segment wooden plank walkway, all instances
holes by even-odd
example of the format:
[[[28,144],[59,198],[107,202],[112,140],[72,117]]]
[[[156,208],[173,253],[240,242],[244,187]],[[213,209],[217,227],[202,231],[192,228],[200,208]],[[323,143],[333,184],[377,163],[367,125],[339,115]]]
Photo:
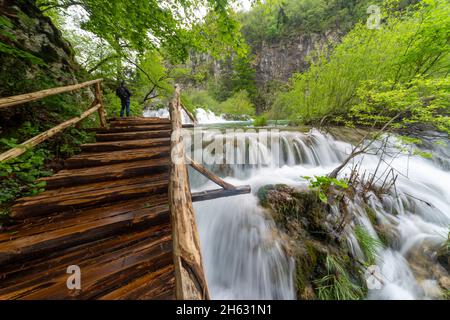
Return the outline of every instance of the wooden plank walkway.
[[[97,143],[82,145],[82,153],[67,160],[65,169],[43,180],[47,182],[46,191],[36,196],[19,199],[12,209],[12,216],[20,221],[18,225],[12,226],[0,235],[0,299],[171,299],[175,297],[175,277],[173,261],[173,252],[168,193],[170,158],[170,142],[171,124],[169,119],[147,118],[111,119],[109,128],[100,128],[96,135]],[[81,268],[81,290],[68,290],[66,283],[68,276],[67,267],[75,264]]]

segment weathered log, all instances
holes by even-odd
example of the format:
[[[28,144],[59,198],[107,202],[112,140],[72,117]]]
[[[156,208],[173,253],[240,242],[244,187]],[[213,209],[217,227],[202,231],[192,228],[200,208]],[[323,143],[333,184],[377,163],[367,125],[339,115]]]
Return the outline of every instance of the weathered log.
[[[96,134],[96,139],[101,142],[114,141],[136,140],[137,139],[148,139],[166,137],[170,137],[170,130],[156,130],[154,131],[148,131],[128,132],[118,133],[100,134]]]
[[[247,185],[245,186],[238,186],[233,189],[220,189],[210,190],[198,192],[192,194],[192,200],[193,202],[197,202],[209,200],[226,197],[234,196],[243,194],[247,194],[251,193],[251,187]]]
[[[123,126],[112,126],[108,128],[96,128],[94,132],[104,134],[107,133],[119,133],[128,132],[149,131],[168,130],[172,129],[171,128],[170,124],[151,124],[153,125],[149,125]]]
[[[129,126],[133,126],[137,125],[140,126],[144,125],[165,124],[170,124],[170,120],[168,119],[154,118],[121,118],[121,120],[110,120],[110,126],[112,127]]]
[[[0,290],[0,299],[56,299],[92,299],[106,294],[113,290],[149,273],[166,267],[171,261],[171,240],[170,233],[149,241],[142,241],[135,243],[126,243],[126,246],[118,250],[110,251],[106,248],[106,253],[96,251],[89,260],[84,257],[68,259],[69,264],[58,263],[48,271],[32,275],[40,278],[22,279],[18,284]],[[82,290],[69,290],[66,285],[67,275],[67,266],[71,264],[78,265],[82,271]],[[84,249],[85,255],[89,252]]]
[[[41,99],[50,96],[62,93],[79,90],[79,89],[87,87],[101,82],[103,79],[98,79],[78,84],[55,88],[48,89],[32,93],[23,94],[10,97],[0,98],[0,108],[3,108],[21,104]]]
[[[117,214],[111,214],[101,219],[82,221],[78,224],[61,225],[58,229],[39,234],[22,237],[3,244],[0,248],[0,265],[14,261],[22,261],[29,259],[38,254],[44,254],[52,250],[59,250],[82,243],[93,241],[113,235],[118,235],[129,230],[157,224],[164,223],[169,221],[168,205],[151,208],[143,208]]]
[[[194,210],[192,205],[188,173],[184,160],[179,163],[173,159],[184,159],[184,148],[180,131],[182,126],[180,106],[180,89],[177,87],[172,101],[169,106],[173,131],[171,139],[172,163],[170,170],[169,189],[169,204],[171,215],[172,227],[174,268],[175,272],[176,298],[181,300],[192,299],[209,299],[209,293],[202,265],[202,260],[199,237],[196,223]]]
[[[184,105],[180,103],[180,105],[185,112],[191,120],[193,123],[194,124],[198,123],[196,118]]]
[[[78,225],[82,223],[86,223],[96,221],[110,217],[145,208],[151,208],[163,205],[168,203],[168,197],[167,193],[161,193],[143,197],[114,203],[94,208],[77,210],[69,212],[64,212],[50,216],[33,217],[25,220],[20,223],[4,228],[4,233],[0,233],[0,244],[4,242],[16,240],[17,239],[31,236],[42,235],[46,233]]]
[[[85,152],[106,152],[120,150],[125,150],[147,148],[159,146],[170,146],[170,138],[156,138],[154,139],[150,139],[132,140],[122,141],[100,142],[80,145],[81,150]]]
[[[230,190],[235,189],[235,186],[226,182],[222,179],[210,171],[202,165],[196,162],[192,159],[186,155],[186,159],[190,165],[190,166],[203,175],[218,185],[225,189]]]
[[[24,142],[18,146],[0,154],[0,161],[4,161],[12,159],[17,157],[24,153],[31,148],[39,144],[60,132],[65,129],[77,123],[90,115],[96,111],[100,108],[100,104],[97,104],[84,112],[79,116],[71,119],[62,123],[57,126],[42,133]]]
[[[109,203],[131,199],[158,193],[163,193],[167,191],[167,179],[165,175],[161,175],[160,179],[153,179],[147,182],[142,182],[125,185],[118,184],[113,187],[95,190],[95,183],[90,189],[81,188],[67,188],[67,190],[46,191],[35,197],[24,198],[12,207],[11,216],[17,219],[22,219],[56,212],[69,211],[82,208],[91,207]]]
[[[47,185],[46,188],[54,188],[72,186],[107,181],[129,178],[169,171],[170,158],[165,157],[153,159],[137,161],[129,163],[121,163],[112,165],[97,167],[86,168],[66,170],[60,170],[57,174],[50,177],[40,179],[39,181],[45,181]]]
[[[12,287],[7,291],[12,291],[18,288],[27,288],[30,284],[39,282],[48,277],[57,277],[62,270],[58,270],[60,266],[76,264],[75,261],[84,261],[84,263],[95,262],[95,258],[111,254],[118,251],[124,252],[124,249],[141,242],[142,243],[146,242],[148,244],[162,237],[171,236],[169,223],[164,223],[144,229],[112,236],[59,250],[37,255],[31,259],[14,263],[8,263],[2,267],[2,280],[0,283],[0,288]]]
[[[78,169],[64,170],[47,179],[47,190],[39,195],[18,200],[12,211],[22,212],[16,216],[24,218],[17,226],[7,227],[6,233],[0,234],[0,262],[2,273],[0,284],[0,298],[5,299],[146,299],[175,298],[171,227],[169,223],[168,180],[170,136],[166,138],[104,142],[86,145],[83,149],[96,152],[75,156],[67,161]],[[79,265],[82,270],[82,290],[68,290],[66,285],[68,265]],[[181,264],[192,273],[197,274],[187,262],[182,259]]]
[[[153,299],[174,299],[174,284],[175,280],[174,275],[174,266],[171,264],[153,272],[151,272],[144,276],[126,285],[99,298],[102,300],[130,300]]]
[[[170,155],[170,146],[162,146],[161,147],[157,147],[141,149],[136,149],[132,151],[128,150],[122,150],[110,152],[80,154],[70,158],[65,161],[65,167],[69,169],[110,165],[120,163],[154,159],[155,158],[166,157]]]
[[[95,95],[96,101],[100,104],[100,108],[98,110],[99,118],[101,127],[105,128],[107,126],[106,113],[106,112],[103,101],[101,86],[101,83],[99,82],[98,81],[95,85]]]

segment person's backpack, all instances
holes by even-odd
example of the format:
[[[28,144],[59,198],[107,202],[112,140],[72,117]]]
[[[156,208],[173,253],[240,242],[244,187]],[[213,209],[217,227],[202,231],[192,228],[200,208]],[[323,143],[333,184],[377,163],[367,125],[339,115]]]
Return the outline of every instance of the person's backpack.
[[[121,86],[117,88],[116,91],[117,96],[122,99],[128,99],[129,97],[128,93],[126,88],[122,86]]]

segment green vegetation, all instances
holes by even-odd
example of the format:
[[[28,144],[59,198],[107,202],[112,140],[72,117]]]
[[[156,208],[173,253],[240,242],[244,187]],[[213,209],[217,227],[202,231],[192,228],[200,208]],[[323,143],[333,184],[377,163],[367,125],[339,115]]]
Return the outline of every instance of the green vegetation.
[[[320,201],[315,190],[300,188],[295,188],[279,184],[281,185],[267,185],[260,188],[257,193],[261,205],[267,209],[278,227],[288,238],[289,247],[288,251],[296,260],[296,273],[295,278],[298,299],[321,299],[325,300],[332,299],[363,299],[366,293],[366,288],[361,265],[355,263],[344,236],[340,239],[336,234],[336,227],[331,224],[329,218],[332,214],[329,205]]]
[[[370,234],[364,227],[360,226],[356,226],[354,229],[355,235],[359,243],[360,247],[364,254],[366,258],[366,263],[368,266],[374,264],[376,259],[377,254],[377,250],[383,246],[383,243],[379,240],[372,236]]]
[[[364,24],[358,24],[329,55],[325,50],[316,51],[310,58],[311,66],[307,72],[295,75],[291,80],[290,89],[279,93],[275,102],[273,108],[288,117],[301,120],[306,123],[324,122],[351,125],[382,125],[394,117],[399,117],[390,127],[406,130],[422,126],[428,126],[448,133],[450,123],[448,119],[449,105],[449,88],[448,67],[450,60],[450,44],[448,40],[450,32],[450,5],[447,1],[437,0],[435,1],[424,1],[414,6],[414,10],[401,12],[388,11],[389,7],[385,6],[386,18],[380,29],[368,29]]]
[[[168,53],[173,60],[182,61],[188,57],[188,50],[193,48],[197,50],[210,52],[216,55],[224,50],[232,50],[239,53],[245,53],[245,46],[240,42],[239,31],[239,25],[232,15],[231,6],[234,0],[208,1],[197,0],[189,1],[176,0],[170,7],[156,0],[151,0],[135,2],[126,1],[94,0],[75,1],[69,0],[43,0],[36,3],[43,10],[58,10],[64,14],[65,10],[75,5],[81,6],[90,17],[80,25],[85,30],[91,32],[110,46],[115,53],[119,55],[127,51],[134,50],[140,53],[145,51],[159,48],[163,51]],[[200,5],[204,5],[208,13],[203,22],[196,12]]]
[[[13,6],[6,5],[6,12],[0,16],[0,96],[9,96],[86,81],[95,78],[103,78],[104,99],[109,116],[118,115],[121,101],[115,96],[115,89],[121,79],[125,80],[133,95],[131,102],[131,113],[136,116],[141,114],[145,106],[158,104],[166,106],[168,97],[172,96],[174,83],[195,82],[199,83],[204,80],[201,72],[195,73],[186,63],[190,51],[204,52],[219,59],[233,55],[244,60],[237,68],[244,68],[248,49],[239,32],[240,26],[232,9],[235,0],[176,1],[170,6],[155,0],[133,2],[96,0],[77,1],[65,0],[36,1],[37,7],[29,8],[31,2],[19,1]],[[40,192],[45,186],[36,179],[51,174],[52,170],[59,169],[64,158],[78,152],[78,145],[92,140],[93,135],[85,133],[82,129],[98,125],[94,115],[75,128],[71,128],[15,159],[1,164],[0,173],[0,210],[5,213],[15,198]],[[46,130],[84,111],[92,100],[92,93],[85,89],[73,94],[69,93],[50,97],[24,105],[0,110],[0,130],[1,134],[0,151],[5,151]],[[246,91],[236,90],[235,94],[229,94],[230,101],[224,100],[222,108],[236,114],[244,113],[253,114],[253,108]],[[80,17],[71,18],[68,9],[75,6]],[[206,17],[200,17],[197,11],[200,5],[204,6]],[[68,19],[74,19],[75,28],[70,28],[65,24]],[[193,109],[185,94],[181,99],[187,107]],[[237,89],[247,90],[246,85],[237,85]]]
[[[364,289],[353,283],[341,261],[336,257],[329,255],[326,258],[326,267],[328,274],[315,282],[317,286],[318,298],[321,300],[358,300],[364,298]]]
[[[224,101],[220,103],[205,90],[194,90],[186,94],[186,97],[190,104],[196,108],[202,108],[210,110],[217,114],[226,114],[233,119],[244,119],[249,116],[253,116],[255,113],[255,109],[253,104],[250,99],[249,94],[244,90],[236,92]]]
[[[243,25],[243,32],[246,40],[255,45],[265,41],[273,41],[302,33],[322,33],[327,31],[339,29],[343,33],[347,32],[356,22],[365,17],[368,6],[372,4],[379,4],[383,1],[377,0],[373,1],[363,0],[364,1],[350,0],[345,1],[335,0],[272,0],[258,3],[252,10],[240,17]]]
[[[318,195],[320,200],[324,203],[328,203],[328,197],[330,190],[332,186],[336,187],[340,189],[348,189],[348,184],[346,180],[341,179],[331,178],[327,176],[318,176],[312,177],[304,176],[303,179],[306,179],[309,183],[309,188],[318,190]]]
[[[260,115],[262,116],[258,116],[253,122],[253,126],[258,127],[262,127],[267,125],[268,123],[267,116],[265,115]]]

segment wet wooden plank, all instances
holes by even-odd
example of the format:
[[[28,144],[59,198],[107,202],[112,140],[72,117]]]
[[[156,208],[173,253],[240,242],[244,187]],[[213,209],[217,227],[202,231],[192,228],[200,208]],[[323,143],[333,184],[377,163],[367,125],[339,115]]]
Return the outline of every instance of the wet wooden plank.
[[[17,283],[0,290],[0,299],[92,299],[125,285],[132,281],[136,278],[163,267],[171,263],[171,235],[166,233],[166,235],[159,235],[151,241],[147,240],[131,244],[127,243],[125,247],[104,253],[98,251],[88,259],[81,256],[76,256],[62,264],[58,263],[45,271],[35,274],[31,274],[28,278],[22,279]],[[69,290],[66,285],[68,263],[78,265],[82,271],[82,290]],[[103,247],[108,247],[106,242]]]
[[[144,124],[170,124],[170,120],[166,118],[150,117],[119,117],[114,117],[107,120],[111,125],[114,124],[123,124],[126,126]]]
[[[164,223],[141,230],[107,237],[60,250],[38,255],[31,260],[10,263],[2,267],[2,281],[0,281],[0,288],[5,288],[14,286],[19,287],[26,287],[31,283],[39,283],[42,274],[54,270],[61,265],[69,266],[80,260],[87,261],[91,260],[94,261],[95,257],[115,252],[144,241],[149,242],[171,234],[170,223]],[[58,271],[53,273],[58,275]],[[64,269],[61,274],[65,272]]]
[[[56,175],[39,180],[41,181],[45,181],[48,188],[55,188],[73,185],[79,185],[91,183],[122,179],[136,177],[146,175],[155,174],[168,171],[170,162],[170,158],[166,157],[154,159],[137,161],[129,163],[122,163],[98,167],[84,168],[59,171]]]
[[[94,131],[97,133],[105,134],[106,133],[114,133],[135,132],[144,131],[165,130],[170,130],[171,126],[168,124],[154,124],[152,125],[147,125],[125,126],[112,126],[108,128],[98,128]]]
[[[140,149],[144,148],[148,148],[160,146],[170,146],[170,138],[143,139],[123,141],[119,141],[101,142],[86,144],[81,145],[80,147],[83,152],[105,152],[121,150]]]
[[[66,168],[70,169],[88,167],[110,165],[119,163],[152,159],[170,155],[170,146],[159,146],[161,147],[143,148],[145,149],[123,150],[115,151],[104,153],[106,152],[90,153],[86,154],[86,153],[71,157],[65,161]]]
[[[100,238],[115,234],[117,235],[133,228],[137,228],[141,225],[149,226],[169,221],[168,206],[167,204],[151,208],[143,208],[91,221],[82,222],[76,225],[59,226],[60,228],[38,234],[23,237],[4,243],[0,246],[0,266],[15,260],[24,260],[38,254],[44,253],[53,250],[61,249],[73,245],[96,240]]]
[[[104,300],[133,300],[156,299],[174,299],[174,284],[175,286],[174,268],[172,264],[170,264],[165,267],[147,274],[142,277],[138,278],[129,284],[98,298]]]
[[[159,180],[155,180],[124,185],[118,184],[108,188],[93,190],[86,190],[81,187],[77,193],[76,188],[69,188],[65,191],[53,190],[47,191],[35,197],[24,198],[12,207],[11,216],[15,218],[22,219],[29,217],[47,214],[54,212],[69,211],[109,203],[147,196],[154,194],[167,192],[168,182],[165,175],[161,175]]]
[[[172,232],[168,202],[168,180],[170,161],[170,123],[169,119],[144,118],[109,119],[110,128],[97,130],[98,140],[114,140],[83,145],[83,153],[67,160],[65,169],[50,177],[41,180],[47,182],[46,191],[36,196],[19,199],[12,209],[12,215],[21,220],[20,224],[8,228],[0,236],[0,299],[173,299],[175,295],[175,285],[172,246]],[[79,265],[82,270],[82,290],[68,290],[66,285],[68,265]]]
[[[115,141],[135,140],[140,139],[146,139],[159,138],[170,137],[171,130],[157,130],[153,131],[148,131],[128,132],[116,133],[96,134],[96,140],[100,142]]]
[[[40,217],[32,217],[28,219],[24,219],[22,223],[5,228],[4,232],[0,234],[0,243],[7,241],[12,241],[24,237],[42,234],[65,228],[99,220],[133,211],[139,210],[146,208],[156,207],[167,203],[167,193],[162,193],[135,199],[128,200],[105,205],[90,209],[75,210],[71,212],[64,212],[48,216]]]

